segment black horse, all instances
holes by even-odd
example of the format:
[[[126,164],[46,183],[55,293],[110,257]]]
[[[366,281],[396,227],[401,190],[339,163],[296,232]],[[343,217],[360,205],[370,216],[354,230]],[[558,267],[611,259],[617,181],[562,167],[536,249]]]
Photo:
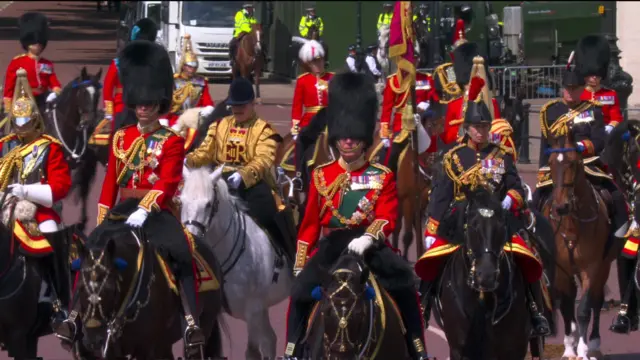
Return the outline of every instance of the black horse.
[[[419,47],[419,51],[418,68],[424,68],[428,67],[429,62],[430,48],[432,38],[428,23],[426,18],[419,14],[418,13],[418,18],[413,22],[414,30],[416,36],[416,40]]]
[[[452,253],[445,264],[438,284],[436,314],[446,334],[450,349],[450,355],[452,360],[471,359],[495,359],[500,360],[523,359],[527,352],[531,331],[530,315],[526,297],[527,285],[513,258],[513,252],[504,251],[511,243],[510,225],[513,221],[510,212],[502,209],[501,202],[486,190],[481,188],[473,192],[465,190],[467,201],[460,204],[458,209],[465,216],[449,217],[457,224],[450,224],[446,228],[456,229],[452,239],[460,241],[461,249]],[[538,343],[537,350],[542,347]]]
[[[133,358],[144,360],[173,358],[172,345],[182,338],[181,300],[175,289],[171,288],[166,277],[174,271],[169,262],[160,261],[168,256],[152,239],[144,236],[164,236],[175,241],[187,241],[179,226],[141,232],[124,224],[122,215],[112,212],[109,217],[92,232],[84,244],[78,243],[79,260],[74,261],[73,268],[79,270],[78,280],[74,293],[73,310],[70,317],[76,324],[82,323],[82,330],[76,337],[77,341],[74,345],[74,353],[81,359],[121,359],[129,355]],[[218,320],[223,304],[223,288],[220,282],[217,288],[202,288],[198,295],[198,309],[193,309],[193,316],[201,319],[200,323],[206,342],[201,354],[205,358],[219,358],[221,354],[221,328]],[[211,250],[194,238],[200,264],[207,266],[208,275],[220,279],[222,272]],[[123,206],[131,209],[132,201]],[[174,229],[173,233],[167,233],[168,228]],[[152,216],[168,216],[156,214]]]
[[[41,287],[46,273],[42,265],[44,261],[51,261],[52,253],[43,253],[36,255],[26,251],[13,234],[13,229],[7,226],[4,222],[0,222],[0,309],[0,342],[11,358],[20,359],[36,359],[39,338],[53,333],[49,322],[53,311],[49,302],[40,302]],[[10,213],[7,223],[13,224],[15,208],[18,204],[18,198],[8,195],[2,195],[2,210],[3,216]],[[69,230],[69,236],[72,236],[73,226]]]

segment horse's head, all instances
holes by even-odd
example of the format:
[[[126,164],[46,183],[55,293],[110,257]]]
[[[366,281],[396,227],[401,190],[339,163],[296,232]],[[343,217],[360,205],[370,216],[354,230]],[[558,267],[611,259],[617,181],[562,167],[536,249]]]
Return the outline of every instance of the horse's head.
[[[640,159],[640,145],[637,138],[640,137],[640,120],[630,119],[618,125],[613,129],[609,135],[605,149],[602,157],[608,166],[608,170],[613,174],[616,183],[623,184],[628,194],[633,193],[633,181],[640,181],[640,170],[637,165]]]
[[[549,147],[545,150],[549,155],[549,164],[553,188],[552,196],[554,209],[558,215],[567,215],[570,211],[575,210],[577,206],[575,194],[576,188],[576,181],[583,172],[583,159],[577,148],[570,131],[568,131],[563,135],[555,136],[549,133],[548,142]]]
[[[261,39],[263,34],[262,29],[262,25],[258,23],[256,23],[252,25],[252,29],[251,34],[255,42],[254,47],[255,45],[256,53],[259,53],[262,49]]]
[[[370,272],[357,256],[346,254],[340,257],[330,271],[322,286],[315,289],[314,292],[321,292],[322,297],[325,328],[325,335],[330,339],[325,344],[325,354],[335,353],[345,358],[352,358],[358,355],[361,350],[361,341],[367,339],[370,317],[373,313],[372,302],[376,292],[367,284]]]
[[[206,168],[202,168],[183,171],[184,184],[180,195],[181,209],[181,219],[186,228],[195,236],[200,237],[205,235],[216,215],[230,212],[232,208],[227,205],[234,205],[243,210],[244,208],[239,199],[230,194],[228,185],[222,177],[222,166],[212,171]]]
[[[67,117],[71,115],[69,112],[77,112],[79,120],[78,126],[86,126],[95,121],[100,97],[100,90],[102,86],[100,82],[102,73],[102,68],[97,74],[93,75],[88,73],[86,67],[82,67],[80,76],[75,79],[69,84],[65,88],[59,102],[62,111],[67,111]]]
[[[308,28],[307,39],[312,40],[319,40],[319,31],[318,27],[314,24]]]
[[[117,331],[117,327],[125,324],[115,324],[114,320],[121,316],[124,309],[123,305],[127,290],[127,285],[123,282],[123,278],[128,278],[125,273],[128,269],[128,262],[117,255],[117,246],[122,243],[123,227],[121,226],[117,231],[102,234],[98,241],[93,241],[95,235],[92,234],[86,246],[77,241],[79,258],[72,263],[72,269],[78,271],[79,275],[76,290],[80,308],[79,313],[82,320],[84,335],[84,345],[93,352],[103,351],[107,344],[108,332]]]
[[[492,192],[482,187],[472,191],[464,190],[467,199],[465,232],[465,252],[471,265],[468,282],[474,290],[485,292],[495,291],[499,287],[500,260],[504,253],[504,246],[509,238],[507,222],[507,212],[502,208],[500,200]]]

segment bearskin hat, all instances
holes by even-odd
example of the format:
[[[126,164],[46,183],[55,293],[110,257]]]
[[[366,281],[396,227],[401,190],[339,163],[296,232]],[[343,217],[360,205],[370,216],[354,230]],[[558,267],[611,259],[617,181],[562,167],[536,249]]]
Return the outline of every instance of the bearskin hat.
[[[141,18],[131,29],[129,39],[130,41],[141,40],[145,40],[155,42],[156,40],[158,29],[157,24],[152,20],[148,18]]]
[[[19,20],[20,40],[22,46],[24,50],[28,50],[29,45],[38,44],[42,45],[43,49],[46,48],[48,40],[48,20],[45,15],[37,12],[29,12],[22,15]]]
[[[368,146],[372,146],[376,123],[378,104],[378,100],[373,79],[365,74],[346,72],[334,76],[329,83],[329,95],[327,112],[328,122],[328,141],[333,145],[337,140],[345,138],[357,139],[365,142]]]
[[[474,43],[469,42],[459,45],[453,52],[453,56],[454,60],[453,65],[457,83],[462,86],[469,83],[471,75],[471,70],[473,66],[473,58],[479,55],[478,46]]]
[[[476,102],[474,101],[468,101],[464,119],[464,124],[474,125],[482,123],[491,123],[493,120],[489,109],[485,103],[481,101]]]
[[[575,55],[575,62],[577,71],[585,77],[595,75],[599,76],[603,79],[606,78],[610,59],[610,48],[606,39],[599,35],[589,35],[582,38],[578,43]]]
[[[154,42],[146,41],[133,41],[124,48],[120,57],[120,72],[123,88],[124,102],[129,106],[148,104],[158,104],[160,113],[165,113],[170,109],[174,84],[173,79],[173,72],[168,53],[162,46]]]

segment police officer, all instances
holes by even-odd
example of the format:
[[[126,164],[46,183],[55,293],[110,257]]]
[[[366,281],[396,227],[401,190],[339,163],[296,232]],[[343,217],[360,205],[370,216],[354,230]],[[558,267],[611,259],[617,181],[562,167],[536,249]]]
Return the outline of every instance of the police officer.
[[[378,44],[373,44],[367,47],[367,54],[365,60],[367,67],[368,72],[374,79],[377,82],[382,75],[381,67],[376,57],[378,49]]]
[[[299,32],[302,37],[307,38],[311,35],[309,32],[310,28],[315,26],[318,32],[318,37],[323,37],[324,24],[322,18],[316,15],[316,11],[314,7],[311,7],[307,9],[306,8],[307,14],[302,17],[299,24]]]
[[[348,70],[354,73],[360,72],[361,66],[359,59],[357,46],[355,44],[351,44],[348,48],[348,55],[346,59],[346,62]]]
[[[232,39],[229,44],[229,55],[231,66],[232,68],[235,61],[235,58],[237,45],[242,37],[247,34],[251,32],[253,25],[257,23],[257,21],[254,16],[254,6],[250,3],[244,4],[242,9],[237,12],[234,19],[234,34]]]
[[[390,26],[393,15],[393,4],[391,3],[384,3],[383,6],[383,12],[379,14],[377,25],[377,31],[379,32],[381,27],[385,25]]]

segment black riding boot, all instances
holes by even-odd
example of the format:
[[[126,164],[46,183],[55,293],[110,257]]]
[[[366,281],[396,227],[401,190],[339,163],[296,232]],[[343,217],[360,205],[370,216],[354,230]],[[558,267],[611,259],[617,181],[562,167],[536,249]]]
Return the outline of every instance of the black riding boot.
[[[293,218],[293,215],[290,209],[286,209],[277,212],[274,216],[273,223],[273,235],[277,238],[273,240],[278,243],[284,252],[289,264],[293,264],[296,251],[296,244],[297,232],[295,222]]]
[[[431,316],[431,313],[434,296],[432,288],[433,282],[428,282],[421,280],[419,288],[421,303],[424,322],[425,329],[428,329]]]
[[[237,38],[234,37],[230,42],[229,45],[229,54],[230,66],[233,70],[233,68],[235,61],[235,57],[237,41]]]
[[[198,316],[192,315],[197,311],[196,302],[196,287],[192,264],[186,263],[180,266],[180,271],[178,272],[180,285],[180,294],[185,325],[184,337],[185,355],[188,359],[196,357],[201,358],[203,355],[203,349],[206,340],[203,333],[198,324]]]
[[[294,156],[295,172],[296,172],[293,185],[299,190],[303,190],[307,182],[308,177],[306,176],[307,172],[307,168],[305,159],[304,155],[306,147],[306,145],[302,138],[301,138],[299,134],[294,146]]]
[[[533,192],[532,197],[532,199],[530,208],[534,209],[541,212],[542,210],[541,208],[548,192],[549,191],[544,191],[547,190],[542,188],[538,188]]]
[[[45,278],[53,290],[52,295],[53,315],[51,321],[52,329],[55,331],[68,317],[67,309],[69,305],[71,291],[69,261],[69,247],[70,235],[69,230],[63,230],[52,233],[44,233],[45,236],[53,248],[54,252],[45,262],[47,269]]]
[[[527,296],[532,318],[532,337],[539,337],[548,336],[551,332],[550,326],[548,321],[539,309],[539,304],[544,304],[543,296],[540,281],[534,283],[529,285],[529,289],[527,292]]]
[[[630,259],[621,255],[617,260],[617,266],[621,299],[620,310],[610,328],[613,333],[626,334],[638,330],[638,300],[636,294],[633,278],[637,259]]]
[[[618,238],[623,238],[626,233],[628,229],[629,221],[629,214],[627,208],[626,202],[624,196],[621,191],[617,190],[611,192],[612,199],[613,205],[613,213],[611,216],[612,226],[613,224],[614,235]]]
[[[428,359],[428,356],[423,342],[424,334],[424,329],[422,321],[422,315],[416,294],[414,288],[407,288],[409,289],[392,291],[388,292],[392,296],[399,308],[407,331],[406,336],[406,340],[409,351],[409,353],[413,359],[419,360]]]
[[[291,299],[289,310],[287,316],[287,335],[286,333],[287,344],[284,359],[292,359],[296,358],[301,359],[303,355],[303,349],[300,345],[299,342],[302,338],[306,330],[306,326],[311,308],[313,304],[301,301],[295,301]]]

